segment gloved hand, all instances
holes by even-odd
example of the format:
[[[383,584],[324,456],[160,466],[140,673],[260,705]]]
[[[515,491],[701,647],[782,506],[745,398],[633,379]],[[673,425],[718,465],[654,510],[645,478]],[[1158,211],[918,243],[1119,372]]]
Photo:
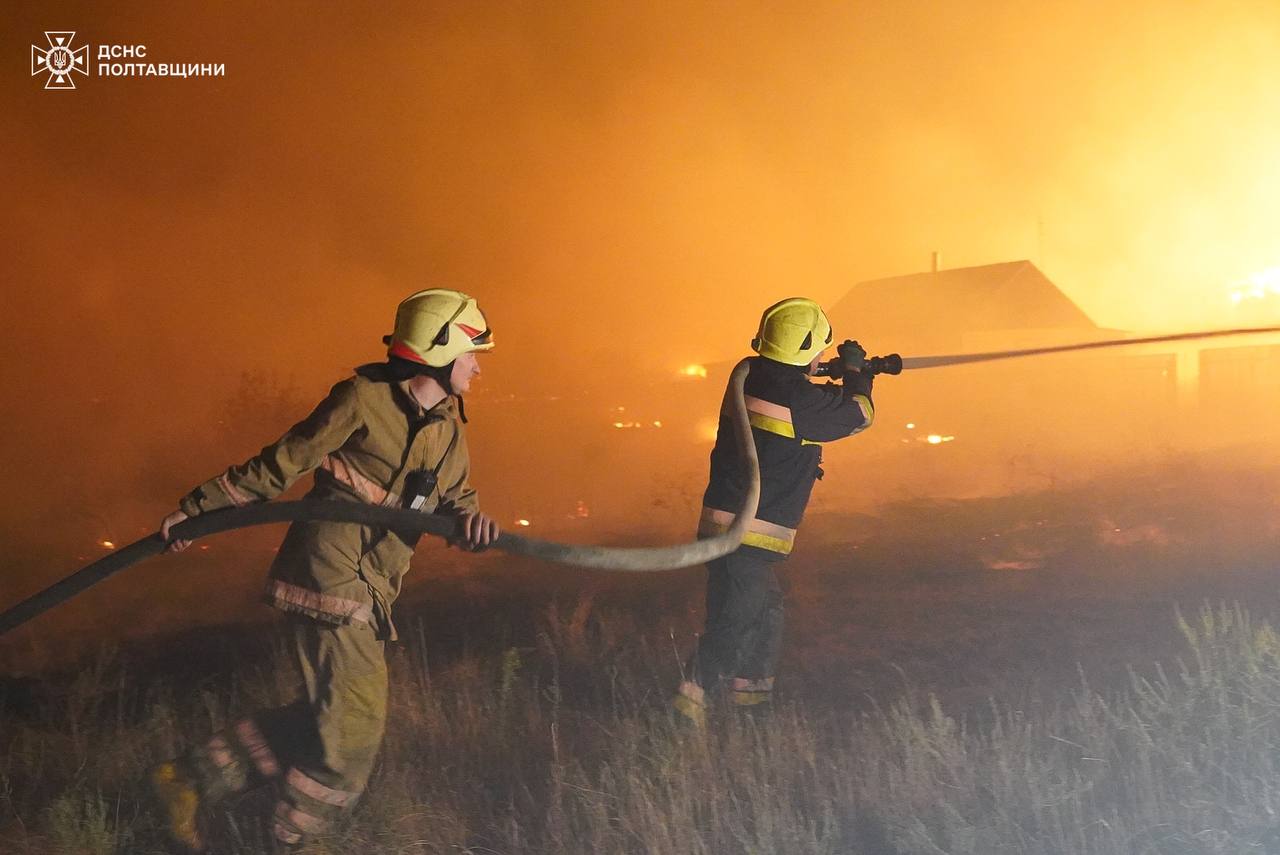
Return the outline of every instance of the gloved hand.
[[[845,397],[848,398],[854,395],[862,395],[870,397],[873,387],[874,375],[855,370],[846,370],[841,378]]]
[[[867,352],[857,341],[847,340],[837,346],[837,352],[846,371],[858,371],[865,365]]]
[[[836,348],[843,368],[841,378],[846,396],[859,395],[870,396],[874,377],[862,370],[866,364],[866,351],[857,341],[846,340]]]

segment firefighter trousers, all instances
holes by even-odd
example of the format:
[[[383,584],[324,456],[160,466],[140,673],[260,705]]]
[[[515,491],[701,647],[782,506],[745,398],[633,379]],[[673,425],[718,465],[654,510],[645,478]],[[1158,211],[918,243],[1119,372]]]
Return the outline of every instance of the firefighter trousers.
[[[263,711],[240,721],[190,752],[188,762],[206,805],[265,783],[277,783],[280,795],[272,820],[272,836],[285,845],[299,845],[305,836],[326,831],[334,819],[353,806],[368,782],[385,729],[388,684],[383,643],[370,625],[360,622],[335,627],[305,617],[291,616],[289,632],[292,657],[302,678],[304,697],[284,707]]]
[[[688,668],[695,682],[709,690],[725,679],[733,678],[733,691],[748,687],[766,692],[771,688],[781,645],[784,624],[783,593],[775,568],[777,560],[755,549],[743,548],[707,564],[706,627]]]

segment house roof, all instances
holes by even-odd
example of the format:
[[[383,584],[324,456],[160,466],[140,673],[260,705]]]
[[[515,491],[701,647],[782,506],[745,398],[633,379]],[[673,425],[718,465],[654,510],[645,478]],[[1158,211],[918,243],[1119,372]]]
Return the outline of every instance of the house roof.
[[[844,330],[870,331],[877,335],[938,339],[944,329],[955,336],[995,331],[1058,330],[1098,331],[1098,326],[1029,260],[1017,261],[878,279],[857,284],[830,311],[838,336]]]

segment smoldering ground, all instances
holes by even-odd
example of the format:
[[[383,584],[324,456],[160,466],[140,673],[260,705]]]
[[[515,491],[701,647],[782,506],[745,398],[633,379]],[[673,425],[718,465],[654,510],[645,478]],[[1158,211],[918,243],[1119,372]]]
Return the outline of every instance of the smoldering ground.
[[[915,853],[954,837],[954,851],[982,853],[998,840],[1011,851],[1121,853],[1139,836],[1161,851],[1225,852],[1272,845],[1265,807],[1272,772],[1274,635],[1230,608],[1201,612],[1205,599],[1244,602],[1255,617],[1274,613],[1276,467],[1233,469],[1220,460],[1182,458],[1177,479],[1167,466],[1140,467],[1053,491],[944,501],[904,501],[865,515],[816,512],[788,569],[791,620],[775,716],[761,720],[718,716],[706,741],[673,732],[659,713],[699,621],[697,570],[639,577],[608,577],[491,556],[459,575],[442,574],[438,549],[419,556],[415,586],[398,610],[404,641],[391,649],[395,715],[368,799],[325,845],[370,852],[480,847],[513,852],[749,852],[742,829],[769,851]],[[267,627],[222,626],[160,633],[79,659],[79,667],[0,681],[6,784],[0,836],[15,852],[148,851],[158,836],[135,791],[141,768],[252,704],[288,690],[288,675],[273,667],[273,635]],[[267,805],[251,797],[218,816],[210,832],[225,852],[266,852],[255,830]],[[227,579],[252,556],[243,547],[186,561],[184,573]],[[172,574],[146,581],[158,596],[177,596],[180,583]],[[15,650],[41,652],[48,647],[30,639]],[[118,611],[135,606],[103,595]]]

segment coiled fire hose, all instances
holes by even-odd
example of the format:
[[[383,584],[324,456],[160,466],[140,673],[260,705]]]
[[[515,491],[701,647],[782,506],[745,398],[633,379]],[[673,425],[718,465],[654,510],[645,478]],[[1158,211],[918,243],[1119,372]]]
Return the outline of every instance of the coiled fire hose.
[[[647,572],[673,569],[704,563],[736,550],[757,510],[760,494],[759,464],[742,390],[750,366],[746,359],[736,365],[730,377],[728,398],[732,403],[731,415],[748,480],[748,489],[732,525],[724,534],[678,545],[658,547],[609,547],[558,543],[502,532],[489,548],[563,564],[610,571]],[[306,520],[351,523],[457,539],[460,535],[458,518],[353,502],[302,500],[287,502],[270,502],[209,512],[185,521],[171,528],[171,539],[193,540],[216,533],[258,525]],[[165,550],[166,543],[156,532],[107,555],[0,614],[1,636],[114,574]]]

